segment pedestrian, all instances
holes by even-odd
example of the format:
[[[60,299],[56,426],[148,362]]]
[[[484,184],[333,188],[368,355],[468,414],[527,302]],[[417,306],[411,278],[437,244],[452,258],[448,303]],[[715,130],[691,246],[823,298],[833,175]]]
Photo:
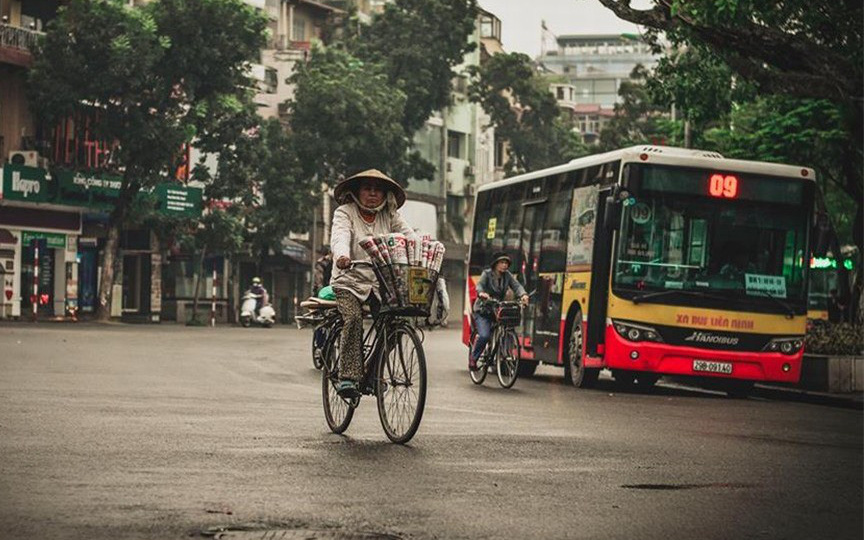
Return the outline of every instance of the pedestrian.
[[[329,285],[331,277],[333,262],[332,253],[329,246],[324,245],[320,248],[319,252],[320,256],[315,263],[314,274],[313,296],[316,296],[323,287]]]
[[[371,258],[358,243],[366,237],[399,232],[410,238],[415,236],[413,229],[407,224],[398,211],[407,199],[404,190],[395,180],[375,169],[369,169],[349,177],[339,182],[334,189],[334,197],[340,205],[335,211],[332,224],[331,244],[334,266],[331,283],[343,322],[340,347],[339,384],[336,391],[343,397],[354,398],[360,395],[359,383],[363,376],[363,341],[362,306],[368,301],[374,313],[380,305],[377,279],[372,269],[364,265],[352,265],[353,261],[371,262]]]

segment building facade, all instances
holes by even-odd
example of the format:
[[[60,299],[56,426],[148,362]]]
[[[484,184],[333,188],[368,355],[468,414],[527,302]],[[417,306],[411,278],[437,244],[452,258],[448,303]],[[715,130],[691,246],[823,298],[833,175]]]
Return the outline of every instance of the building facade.
[[[656,64],[657,58],[652,55],[649,45],[639,37],[627,34],[599,34],[595,35],[562,35],[555,38],[557,46],[543,52],[538,61],[547,72],[558,75],[561,82],[552,83],[551,90],[562,109],[569,115],[587,143],[595,143],[604,125],[614,114],[614,107],[619,101],[618,92],[622,82],[630,80],[631,73],[638,64],[650,69]]]
[[[80,128],[93,120],[82,114],[67,118],[53,126],[38,125],[32,117],[25,79],[33,61],[33,49],[42,30],[55,15],[61,2],[54,0],[0,0],[0,180],[0,318],[29,318],[76,317],[96,310],[102,252],[107,234],[108,215],[120,193],[122,178],[111,172],[110,159],[113,142],[90,139],[88,130]],[[152,232],[145,230],[124,230],[121,234],[117,276],[110,308],[112,316],[156,322],[162,319],[162,251]],[[201,190],[167,182],[154,189],[160,211],[169,214],[201,213]]]

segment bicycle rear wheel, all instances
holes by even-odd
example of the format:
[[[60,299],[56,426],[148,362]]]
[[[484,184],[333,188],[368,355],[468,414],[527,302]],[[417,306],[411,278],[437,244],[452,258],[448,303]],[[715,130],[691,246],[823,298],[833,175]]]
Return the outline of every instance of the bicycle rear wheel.
[[[338,395],[336,387],[339,381],[338,374],[338,369],[341,335],[341,328],[331,331],[323,349],[322,384],[322,394],[325,419],[331,431],[338,434],[343,433],[348,427],[353,417],[356,404],[351,404]]]
[[[425,355],[421,342],[413,328],[406,326],[395,329],[391,335],[387,336],[387,342],[377,365],[376,382],[376,394],[380,421],[387,437],[393,442],[403,444],[411,440],[418,428],[424,411],[427,385]]]
[[[469,375],[473,383],[478,385],[482,385],[486,377],[488,371],[488,367],[486,359],[486,352],[485,350],[477,361],[477,369],[471,369],[469,365]],[[469,359],[473,350],[474,344],[477,338],[477,330],[472,328],[469,344]]]
[[[497,375],[500,385],[504,388],[511,388],[518,378],[519,366],[519,343],[515,331],[511,329],[506,329],[501,332],[499,338],[499,342],[496,353],[496,359]]]

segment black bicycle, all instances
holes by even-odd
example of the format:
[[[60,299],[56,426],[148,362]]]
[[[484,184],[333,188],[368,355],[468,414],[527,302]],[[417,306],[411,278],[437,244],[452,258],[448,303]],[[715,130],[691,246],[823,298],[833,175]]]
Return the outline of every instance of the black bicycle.
[[[398,308],[382,306],[363,339],[364,375],[359,384],[362,395],[375,396],[380,420],[386,435],[393,442],[403,444],[411,440],[419,427],[425,406],[427,375],[425,356],[421,338],[410,317],[421,316],[410,308]],[[322,391],[325,419],[332,432],[341,434],[348,428],[362,396],[351,399],[344,398],[338,395],[340,346],[343,321],[335,307],[328,307],[324,314],[328,322],[327,339],[323,348]]]
[[[489,299],[486,303],[487,309],[493,314],[495,321],[490,338],[476,364],[476,369],[469,369],[469,374],[473,383],[480,385],[484,382],[488,372],[494,364],[499,384],[506,389],[514,385],[518,377],[521,348],[515,329],[521,324],[522,304],[517,301],[497,301]],[[472,325],[469,354],[477,338],[476,325]]]

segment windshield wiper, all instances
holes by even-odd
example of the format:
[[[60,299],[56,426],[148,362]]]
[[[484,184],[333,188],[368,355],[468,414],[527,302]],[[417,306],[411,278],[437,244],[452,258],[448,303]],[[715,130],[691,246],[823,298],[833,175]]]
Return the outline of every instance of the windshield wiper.
[[[678,289],[668,289],[666,290],[641,294],[633,297],[631,300],[634,304],[639,304],[639,303],[650,299],[673,294],[679,294],[697,297],[700,298],[708,298],[718,300],[725,300],[725,298],[717,295],[714,295],[699,291],[695,291]]]
[[[793,319],[795,315],[793,308],[788,304],[777,297],[771,295],[768,291],[762,290],[756,290],[754,291],[748,291],[748,295],[751,292],[759,293],[772,300],[784,309],[786,318]]]

